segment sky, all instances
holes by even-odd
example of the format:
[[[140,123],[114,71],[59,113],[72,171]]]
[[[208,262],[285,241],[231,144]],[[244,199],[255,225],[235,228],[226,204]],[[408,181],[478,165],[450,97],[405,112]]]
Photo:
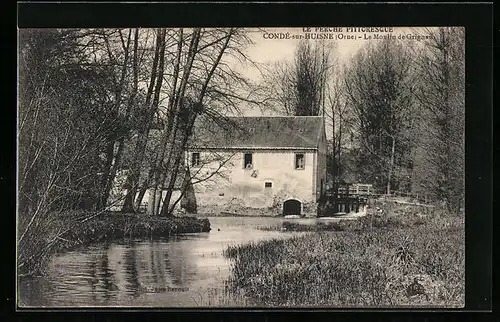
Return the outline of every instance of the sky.
[[[255,60],[262,62],[271,61],[276,61],[284,59],[292,60],[297,46],[301,39],[269,39],[270,36],[266,36],[264,31],[254,31],[251,39],[256,43],[253,47],[248,50],[249,55]],[[362,47],[362,43],[357,43],[353,41],[343,40],[328,40],[324,40],[336,45],[335,53],[339,59],[343,61],[347,59],[350,55],[354,54]],[[301,28],[269,28],[265,31],[272,34],[277,33],[284,33],[288,32],[292,35],[305,35]],[[319,40],[310,40],[314,42]]]
[[[409,27],[377,27],[384,28],[380,31],[375,31],[372,29],[359,30],[360,28],[352,27],[358,30],[349,30],[345,27],[309,28],[311,32],[305,32],[303,28],[265,28],[255,29],[251,31],[251,38],[254,43],[254,45],[247,48],[247,53],[252,60],[262,63],[283,60],[292,60],[297,46],[300,41],[299,37],[306,38],[308,33],[312,37],[328,37],[324,41],[334,46],[333,54],[338,59],[341,64],[348,62],[349,58],[356,54],[358,50],[371,43],[382,41],[374,37],[392,36],[396,37],[409,35],[413,36],[423,32],[423,28]],[[275,39],[286,33],[291,37],[298,37],[295,39]],[[406,39],[398,39],[401,41],[413,42],[418,41],[410,37]],[[322,41],[317,39],[309,40],[313,42]]]
[[[387,37],[395,41],[402,41],[403,43],[416,42],[421,41],[415,38],[423,32],[423,28],[395,27],[375,27],[376,29],[369,27],[365,28],[359,27],[328,27],[326,28],[305,27],[301,28],[266,28],[252,29],[250,38],[254,44],[247,47],[245,51],[250,59],[258,64],[267,65],[271,65],[279,61],[293,61],[297,46],[302,39],[309,38],[311,42],[324,41],[333,47],[332,55],[337,61],[340,66],[348,65],[351,58],[361,49],[369,44],[378,42]],[[235,67],[246,76],[256,82],[261,80],[259,69],[246,65],[240,65]],[[258,109],[243,109],[244,115],[249,116],[263,115]],[[323,38],[321,41],[317,38]]]

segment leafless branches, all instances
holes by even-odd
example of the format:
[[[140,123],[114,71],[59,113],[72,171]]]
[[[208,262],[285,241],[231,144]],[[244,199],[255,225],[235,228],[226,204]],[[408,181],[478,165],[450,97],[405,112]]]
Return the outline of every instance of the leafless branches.
[[[272,66],[265,76],[265,86],[269,89],[270,100],[275,104],[275,109],[289,115],[322,115],[326,97],[325,95],[326,87],[333,70],[333,66],[331,57],[332,47],[322,42],[314,45],[307,41],[301,41],[298,46],[293,62],[281,61]]]

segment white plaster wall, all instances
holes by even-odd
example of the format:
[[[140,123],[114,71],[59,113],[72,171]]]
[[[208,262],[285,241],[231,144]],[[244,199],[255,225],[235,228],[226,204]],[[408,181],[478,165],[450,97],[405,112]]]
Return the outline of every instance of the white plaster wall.
[[[141,204],[141,208],[147,209],[149,213],[153,208],[149,206],[151,205],[153,201],[153,196],[152,189],[148,189],[145,193]],[[171,204],[177,200],[180,196],[181,194],[180,190],[174,190],[172,193],[171,200]],[[167,192],[168,191],[164,190],[161,195],[161,205],[165,199]],[[180,200],[176,205],[174,209],[174,211],[180,209]],[[158,198],[160,194],[158,190],[157,194],[157,198]]]
[[[112,206],[108,207],[110,211],[121,211],[126,193],[126,189],[121,191],[121,198],[113,202]],[[148,209],[148,205],[152,202],[152,194],[151,189],[147,189],[145,193],[141,203],[141,210]],[[172,192],[171,203],[175,202],[180,196],[181,193],[180,190],[175,190]],[[163,202],[166,196],[166,191],[162,192],[161,202]],[[174,209],[175,212],[180,209],[180,200]],[[137,192],[136,197],[139,196]],[[158,195],[159,197],[159,192]]]
[[[204,180],[214,173],[219,167],[221,162],[225,163],[218,173],[207,180],[194,185],[198,206],[211,205],[227,205],[235,207],[264,208],[281,205],[284,200],[291,198],[298,199],[303,203],[315,201],[316,195],[314,170],[315,152],[311,151],[256,151],[226,152],[219,152],[197,151],[200,153],[201,167],[191,167],[191,173],[194,177],[193,181]],[[305,168],[300,170],[295,168],[295,153],[305,153]],[[253,152],[253,168],[249,170],[243,167],[244,152]],[[265,188],[265,182],[272,182],[272,188]],[[191,152],[187,158],[190,163]]]

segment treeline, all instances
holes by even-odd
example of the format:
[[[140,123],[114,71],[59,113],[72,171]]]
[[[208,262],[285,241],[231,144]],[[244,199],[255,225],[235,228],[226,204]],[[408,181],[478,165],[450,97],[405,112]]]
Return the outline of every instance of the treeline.
[[[123,212],[137,212],[147,189],[154,191],[168,191],[162,203],[156,200],[151,214],[169,216],[181,198],[172,198],[172,191],[180,181],[182,195],[190,190],[190,173],[185,173],[183,154],[196,119],[201,116],[219,123],[225,114],[237,110],[240,100],[252,103],[247,97],[240,96],[249,85],[248,81],[231,67],[230,61],[249,62],[243,50],[250,42],[245,30],[228,28],[222,29],[183,28],[137,29],[19,29],[18,180],[18,234],[20,268],[37,254],[28,250],[36,244],[35,239],[46,238],[56,213],[75,210],[85,210],[94,215],[104,212],[114,204],[121,204]],[[123,186],[115,190],[116,182],[123,176]],[[59,231],[49,238],[59,238],[63,232]],[[122,197],[122,188],[126,188],[126,195]]]
[[[267,84],[277,94],[275,100],[276,106],[289,115],[325,115],[329,127],[330,145],[327,170],[333,189],[340,184],[357,182],[372,183],[380,193],[391,193],[395,191],[416,195],[425,196],[430,200],[444,203],[449,211],[456,212],[464,205],[464,155],[465,73],[465,34],[463,28],[431,28],[414,30],[427,38],[418,42],[387,40],[368,44],[342,66],[335,56],[335,49],[322,41],[300,43],[293,61],[277,63],[267,75]]]
[[[237,114],[239,103],[264,107],[273,102],[284,113],[292,115],[324,115],[331,129],[328,168],[331,180],[336,186],[343,181],[373,183],[379,191],[401,191],[425,194],[434,200],[444,202],[451,212],[458,210],[464,204],[464,113],[465,75],[464,30],[460,28],[435,28],[423,31],[429,38],[419,42],[384,41],[365,47],[346,66],[341,66],[335,56],[335,48],[323,42],[301,42],[294,61],[280,63],[267,75],[266,82],[255,86],[234,68],[235,63],[255,65],[245,54],[245,48],[252,43],[246,30],[229,28],[191,29],[174,28],[144,29],[19,29],[18,124],[18,235],[20,268],[34,258],[41,247],[62,236],[65,231],[52,231],[55,215],[67,211],[84,210],[93,216],[105,212],[110,206],[120,205],[122,212],[137,212],[147,190],[153,195],[151,215],[169,216],[182,198],[185,208],[196,209],[190,173],[183,156],[196,120],[200,117],[219,123],[229,114]],[[173,188],[180,188],[181,196],[172,197]],[[159,198],[161,190],[167,193],[163,199]]]

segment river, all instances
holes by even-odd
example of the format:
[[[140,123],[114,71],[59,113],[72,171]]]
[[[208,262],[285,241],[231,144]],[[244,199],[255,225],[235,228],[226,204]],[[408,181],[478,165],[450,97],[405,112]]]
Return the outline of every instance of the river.
[[[230,260],[223,256],[223,251],[228,246],[275,238],[286,238],[303,233],[274,230],[260,230],[259,227],[280,226],[288,219],[260,217],[209,217],[212,231],[208,233],[185,234],[174,238],[155,240],[124,240],[80,248],[76,250],[54,255],[50,262],[44,277],[24,279],[20,281],[18,293],[20,307],[183,307],[230,306],[249,305],[244,295],[228,297],[224,291],[225,280],[230,276]],[[292,219],[292,221],[307,224],[314,224],[318,219],[303,219]]]

